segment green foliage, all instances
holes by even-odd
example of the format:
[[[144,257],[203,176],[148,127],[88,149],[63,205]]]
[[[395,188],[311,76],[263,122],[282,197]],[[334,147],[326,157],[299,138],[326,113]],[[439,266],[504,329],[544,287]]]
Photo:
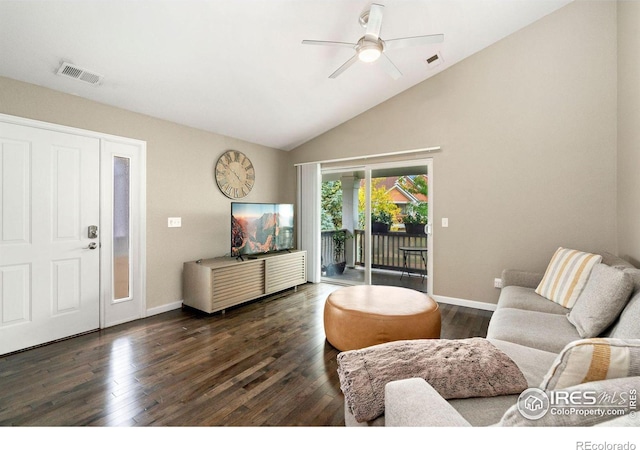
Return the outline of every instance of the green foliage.
[[[382,222],[391,225],[394,220],[400,215],[400,209],[393,201],[385,186],[379,186],[383,179],[379,178],[374,178],[371,184],[371,218],[372,222]],[[365,223],[364,217],[365,203],[365,191],[362,187],[359,191],[359,228],[364,229]]]
[[[414,195],[421,194],[428,198],[428,178],[424,175],[417,175],[410,178],[406,176],[398,178],[398,184],[406,191]]]
[[[324,231],[337,230],[342,227],[342,190],[341,181],[337,180],[322,183],[321,190],[321,229]]]
[[[406,214],[403,216],[402,221],[405,224],[426,224],[428,221],[428,202],[415,202],[407,205]]]
[[[344,260],[344,256],[345,242],[353,236],[348,230],[339,230],[333,233],[332,237],[334,244],[334,262],[336,263],[340,262]]]
[[[380,211],[372,212],[371,217],[372,224],[374,222],[384,223],[388,225],[392,225],[392,218],[391,214],[387,211],[379,210]]]

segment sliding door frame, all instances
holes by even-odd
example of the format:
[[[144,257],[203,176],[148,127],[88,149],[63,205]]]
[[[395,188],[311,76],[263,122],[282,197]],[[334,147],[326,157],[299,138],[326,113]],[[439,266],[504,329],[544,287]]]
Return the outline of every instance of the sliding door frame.
[[[370,285],[372,281],[371,276],[372,247],[371,230],[371,188],[372,173],[378,170],[411,167],[419,167],[426,168],[428,183],[428,227],[429,231],[427,235],[427,294],[432,295],[433,291],[433,277],[434,241],[433,237],[434,197],[434,184],[433,157],[405,160],[399,160],[376,163],[353,164],[346,160],[344,165],[336,164],[331,164],[330,167],[324,168],[320,164],[320,171],[321,175],[327,173],[335,173],[359,171],[364,171],[365,177],[365,269],[364,285]]]

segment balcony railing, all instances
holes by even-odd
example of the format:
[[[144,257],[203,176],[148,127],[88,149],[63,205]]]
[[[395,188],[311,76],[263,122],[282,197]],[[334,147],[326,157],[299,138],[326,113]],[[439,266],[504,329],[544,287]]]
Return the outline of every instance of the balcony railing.
[[[371,237],[372,249],[371,255],[372,259],[371,264],[372,268],[378,268],[390,270],[402,271],[404,266],[403,253],[399,247],[427,247],[427,236],[423,234],[411,234],[404,231],[391,231],[382,233],[372,233]],[[365,245],[364,230],[355,230],[354,237],[346,241],[345,247],[355,245],[355,265],[365,266]],[[322,231],[321,236],[321,246],[322,264],[325,265],[334,262],[334,247],[333,236],[337,231]],[[408,271],[424,273],[424,263],[419,252],[411,252],[406,254],[407,260]]]

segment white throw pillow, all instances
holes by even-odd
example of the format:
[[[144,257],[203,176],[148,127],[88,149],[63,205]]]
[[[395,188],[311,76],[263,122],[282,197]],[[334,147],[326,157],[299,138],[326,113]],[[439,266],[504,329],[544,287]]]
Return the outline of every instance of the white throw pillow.
[[[542,280],[534,292],[567,308],[572,308],[582,291],[591,272],[592,268],[602,260],[602,256],[594,254],[566,248],[560,247],[554,254],[549,263]]]

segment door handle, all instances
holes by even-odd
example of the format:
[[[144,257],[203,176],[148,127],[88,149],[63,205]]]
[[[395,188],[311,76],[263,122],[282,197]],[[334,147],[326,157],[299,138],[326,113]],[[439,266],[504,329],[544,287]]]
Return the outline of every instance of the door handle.
[[[97,243],[93,242],[89,243],[88,247],[81,248],[84,249],[88,249],[93,250],[97,248],[98,247]]]

